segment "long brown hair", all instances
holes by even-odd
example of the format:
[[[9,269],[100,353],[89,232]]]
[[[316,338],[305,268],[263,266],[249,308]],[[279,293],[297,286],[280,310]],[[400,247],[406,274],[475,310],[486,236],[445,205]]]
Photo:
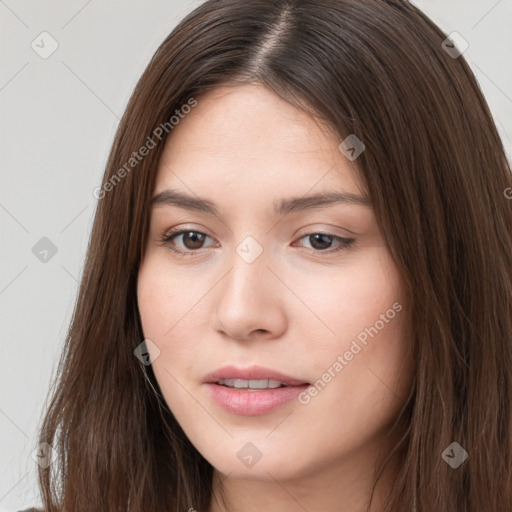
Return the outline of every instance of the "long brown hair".
[[[106,167],[75,309],[38,440],[53,447],[52,465],[38,468],[42,495],[47,512],[185,511],[191,507],[206,512],[211,499],[213,468],[191,444],[163,400],[152,370],[133,355],[143,339],[136,294],[137,272],[144,253],[156,167],[166,137],[172,137],[171,117],[208,91],[225,84],[261,83],[285,100],[326,122],[341,140],[354,133],[366,146],[356,162],[362,184],[368,193],[381,230],[408,290],[412,348],[416,367],[413,388],[400,416],[407,423],[407,433],[391,450],[403,452],[400,470],[383,512],[412,511],[502,512],[512,510],[512,199],[512,172],[487,104],[464,57],[450,54],[442,43],[447,37],[428,17],[404,0],[207,0],[184,19],[161,44],[138,82],[117,131]],[[455,441],[467,451],[469,457],[456,469],[443,460],[442,453]],[[147,153],[134,163],[134,153]]]

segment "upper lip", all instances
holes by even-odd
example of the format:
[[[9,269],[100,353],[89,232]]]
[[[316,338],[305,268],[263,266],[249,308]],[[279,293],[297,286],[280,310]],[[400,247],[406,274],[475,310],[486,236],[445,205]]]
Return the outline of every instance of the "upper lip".
[[[245,368],[242,368],[230,365],[218,369],[206,375],[203,381],[205,383],[216,383],[222,379],[233,379],[256,380],[273,379],[271,380],[279,381],[287,385],[293,385],[308,384],[306,381],[292,377],[272,369],[260,366],[253,366]]]

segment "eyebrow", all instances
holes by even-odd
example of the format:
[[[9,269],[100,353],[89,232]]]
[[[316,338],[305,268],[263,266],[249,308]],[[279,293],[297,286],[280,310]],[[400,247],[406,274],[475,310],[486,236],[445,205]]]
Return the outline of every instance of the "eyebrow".
[[[329,191],[313,195],[283,199],[274,203],[274,215],[284,215],[289,213],[330,206],[336,204],[357,205],[371,207],[371,202],[367,196],[360,196],[347,192]],[[204,198],[194,197],[172,189],[167,189],[154,196],[151,201],[151,207],[174,206],[193,211],[203,212],[217,216],[218,212],[215,203]]]

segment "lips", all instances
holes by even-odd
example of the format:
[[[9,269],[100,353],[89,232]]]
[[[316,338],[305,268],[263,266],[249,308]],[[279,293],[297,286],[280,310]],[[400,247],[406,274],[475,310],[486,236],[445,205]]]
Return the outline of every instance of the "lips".
[[[256,416],[270,413],[291,402],[307,389],[310,384],[302,380],[265,367],[254,366],[247,368],[239,368],[232,366],[226,366],[209,374],[204,378],[203,383],[211,399],[226,412],[233,414],[247,416]]]

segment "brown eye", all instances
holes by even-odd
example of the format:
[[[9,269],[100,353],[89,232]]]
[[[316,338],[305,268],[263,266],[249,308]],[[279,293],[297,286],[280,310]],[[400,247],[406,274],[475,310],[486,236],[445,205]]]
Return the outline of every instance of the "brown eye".
[[[184,256],[189,255],[194,255],[195,251],[203,248],[206,238],[212,238],[202,232],[190,230],[180,230],[169,233],[159,240],[162,244],[167,246],[174,252]],[[180,247],[176,248],[176,240],[180,239],[181,236],[181,242]]]
[[[309,241],[311,248],[316,252],[334,253],[351,247],[355,244],[356,240],[352,238],[346,238],[327,233],[310,233],[301,237],[300,240],[305,239]],[[337,246],[331,249],[333,242],[337,242]]]
[[[333,242],[332,243],[333,236],[320,233],[316,234],[308,235],[311,245],[315,249],[322,250],[330,248]]]
[[[186,248],[192,250],[200,249],[203,244],[206,236],[202,233],[192,231],[188,231],[181,234],[183,243]]]

